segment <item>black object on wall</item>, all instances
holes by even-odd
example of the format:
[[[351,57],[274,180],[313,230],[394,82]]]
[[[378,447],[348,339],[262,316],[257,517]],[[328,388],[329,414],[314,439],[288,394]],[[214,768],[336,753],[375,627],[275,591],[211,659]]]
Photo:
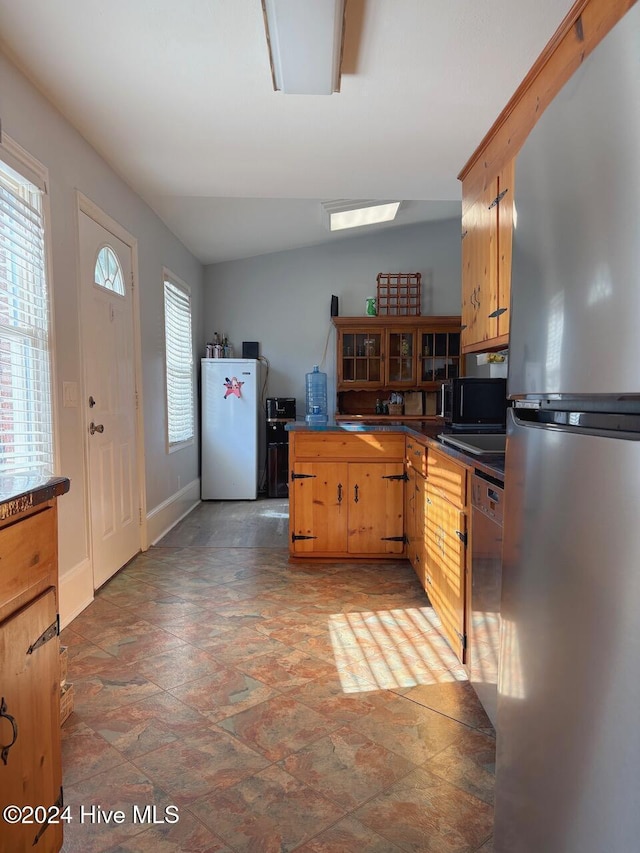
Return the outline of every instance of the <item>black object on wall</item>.
[[[338,296],[332,294],[331,299],[331,317],[338,316],[339,311],[338,308]]]
[[[242,341],[242,358],[259,359],[259,342],[247,341]]]

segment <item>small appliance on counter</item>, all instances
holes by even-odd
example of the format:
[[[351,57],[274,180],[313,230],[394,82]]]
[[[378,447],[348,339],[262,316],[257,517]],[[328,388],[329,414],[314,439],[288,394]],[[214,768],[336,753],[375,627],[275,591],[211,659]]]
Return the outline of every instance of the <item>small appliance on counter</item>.
[[[504,432],[506,428],[507,394],[506,379],[500,378],[459,377],[444,382],[442,386],[442,409],[441,413],[446,425],[454,431],[467,432]]]
[[[296,420],[296,398],[275,397],[266,399],[266,436],[267,458],[267,491],[268,497],[288,497],[288,433],[285,425]]]

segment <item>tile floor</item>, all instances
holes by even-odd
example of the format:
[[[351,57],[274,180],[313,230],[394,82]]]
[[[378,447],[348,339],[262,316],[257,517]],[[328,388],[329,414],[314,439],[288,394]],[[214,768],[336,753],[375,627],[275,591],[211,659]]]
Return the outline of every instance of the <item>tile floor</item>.
[[[101,590],[92,604],[63,631],[62,642],[69,646],[69,678],[75,684],[75,711],[63,726],[64,792],[73,820],[65,829],[65,853],[172,853],[288,853],[418,853],[488,853],[492,850],[494,733],[460,666],[439,633],[437,619],[407,562],[289,564],[284,529],[280,547],[227,547],[222,533],[218,545],[201,545],[208,509],[193,513],[157,546],[136,558]],[[92,807],[125,812],[124,823],[98,821]],[[152,823],[152,805],[157,820],[179,814],[179,822]]]

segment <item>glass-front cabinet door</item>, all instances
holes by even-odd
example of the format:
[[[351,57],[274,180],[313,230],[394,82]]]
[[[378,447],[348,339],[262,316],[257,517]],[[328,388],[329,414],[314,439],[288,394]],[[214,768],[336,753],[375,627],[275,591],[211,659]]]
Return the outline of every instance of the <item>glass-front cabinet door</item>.
[[[418,356],[420,384],[426,384],[434,382],[440,382],[447,379],[456,378],[460,375],[460,332],[420,331],[419,336],[420,340]]]
[[[417,331],[413,329],[392,329],[387,330],[387,384],[395,386],[400,385],[412,386],[416,385],[416,347]]]
[[[339,382],[356,386],[364,386],[371,385],[380,386],[383,382],[383,332],[374,330],[355,329],[341,331],[340,339],[341,343],[339,351],[339,365],[341,372]]]

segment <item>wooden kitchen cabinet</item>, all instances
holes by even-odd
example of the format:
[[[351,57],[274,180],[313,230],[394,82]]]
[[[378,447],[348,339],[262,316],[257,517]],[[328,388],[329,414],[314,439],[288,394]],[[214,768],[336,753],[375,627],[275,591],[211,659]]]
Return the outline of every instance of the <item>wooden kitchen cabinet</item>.
[[[468,561],[467,535],[468,513],[467,468],[445,453],[430,448],[427,461],[426,498],[425,558],[426,590],[430,600],[441,621],[443,631],[451,646],[462,662],[466,661],[466,596]]]
[[[437,419],[439,413],[440,389],[444,380],[463,375],[460,316],[379,316],[370,318],[333,317],[337,332],[337,395],[336,420],[344,420],[354,416],[379,420],[385,417],[376,413],[376,401],[388,399],[393,391],[418,393],[422,404],[418,413],[408,412],[390,414],[387,418],[407,420]]]
[[[462,351],[466,353],[502,348],[508,345],[510,301],[511,257],[514,193],[514,164],[512,160],[476,197],[463,199],[462,234]]]
[[[57,514],[56,497],[68,491],[69,482],[66,478],[47,481],[30,491],[0,501],[0,803],[48,809],[62,804],[62,781],[60,735],[60,686],[59,625],[57,601],[58,570],[57,563]],[[23,853],[34,849],[48,853],[58,853],[63,842],[63,823],[50,823],[34,820],[34,823],[2,824],[0,831],[0,853]]]
[[[467,553],[467,469],[445,454],[431,448],[425,448],[422,443],[407,437],[406,444],[406,458],[407,480],[405,490],[405,509],[408,558],[442,624],[442,631],[463,664],[466,658],[466,613],[468,558]]]
[[[2,747],[0,770],[0,803],[21,806],[62,806],[60,735],[60,696],[59,651],[55,590],[51,587],[36,599],[0,624],[0,655],[2,662],[2,678],[0,706],[0,743]],[[62,845],[62,823],[4,824],[0,835],[0,850],[13,853],[30,850],[58,851]]]
[[[389,557],[404,555],[404,436],[400,434],[371,435],[292,431],[290,435],[290,553],[292,557],[359,557]]]
[[[577,0],[571,8],[515,92],[458,175],[462,185],[462,306],[463,319],[462,352],[469,353],[506,348],[509,341],[511,258],[511,239],[515,209],[514,166],[519,151],[545,109],[583,61],[632,6],[636,0]],[[498,197],[500,202],[491,206]]]
[[[450,503],[427,479],[426,490],[425,568],[426,591],[430,601],[441,621],[443,632],[460,660],[464,663],[466,646],[465,629],[467,514]]]

